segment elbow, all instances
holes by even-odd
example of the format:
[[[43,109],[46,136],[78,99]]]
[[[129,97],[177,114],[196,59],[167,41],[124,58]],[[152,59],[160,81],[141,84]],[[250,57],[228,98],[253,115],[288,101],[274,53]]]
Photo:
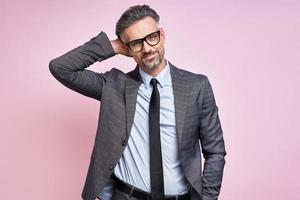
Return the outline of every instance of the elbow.
[[[49,63],[49,67],[50,73],[54,76],[56,76],[54,75],[58,73],[56,73],[58,68],[56,63],[55,60],[55,59],[51,60]]]
[[[64,73],[62,69],[61,68],[61,67],[55,59],[54,59],[50,61],[49,64],[49,68],[50,72],[54,78],[60,81],[62,80],[64,76],[63,75]]]
[[[58,61],[57,59],[52,59],[49,63],[49,68],[50,72],[55,78],[59,80],[64,78],[65,76],[66,78],[66,71]]]

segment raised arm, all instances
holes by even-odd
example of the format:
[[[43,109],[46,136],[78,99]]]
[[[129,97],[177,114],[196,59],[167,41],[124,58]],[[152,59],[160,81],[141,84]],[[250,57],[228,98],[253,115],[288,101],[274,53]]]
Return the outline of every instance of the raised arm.
[[[115,55],[116,54],[112,45],[112,43],[104,32],[100,32],[96,37],[94,37],[87,42],[68,52],[50,61],[49,66],[50,71],[55,78],[64,85],[69,88],[77,92],[86,96],[94,98],[100,101],[101,99],[102,87],[110,77],[112,71],[108,71],[104,73],[99,73],[89,70],[85,69],[97,61],[101,62],[102,61]]]
[[[216,105],[211,85],[208,79],[206,79],[206,86],[202,108],[201,118],[201,122],[200,137],[203,155],[205,159],[204,166],[202,181],[202,200],[217,200],[219,195],[222,181],[223,173],[223,169],[225,164],[225,160],[224,158],[226,154],[225,147],[221,125],[218,114],[218,108]]]

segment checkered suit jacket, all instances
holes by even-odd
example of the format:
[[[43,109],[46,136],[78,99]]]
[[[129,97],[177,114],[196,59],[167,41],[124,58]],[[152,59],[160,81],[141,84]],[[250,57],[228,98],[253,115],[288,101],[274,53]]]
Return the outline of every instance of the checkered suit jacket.
[[[65,86],[79,93],[97,100],[101,102],[99,121],[93,150],[91,156],[89,167],[82,195],[83,200],[94,200],[110,177],[115,166],[121,157],[127,143],[133,122],[138,89],[142,81],[138,71],[138,65],[132,71],[125,73],[115,68],[103,73],[99,73],[85,69],[97,61],[100,62],[115,55],[109,39],[104,32],[100,32],[98,35],[82,45],[50,61],[49,66],[50,71],[55,78]],[[176,123],[176,128],[178,136],[179,150],[181,165],[185,176],[192,187],[191,192],[192,200],[213,200],[217,199],[220,191],[226,154],[222,130],[218,114],[218,110],[210,82],[206,76],[192,73],[176,67],[170,63],[171,74],[174,94]],[[201,152],[205,159],[204,161],[204,170],[202,167]]]

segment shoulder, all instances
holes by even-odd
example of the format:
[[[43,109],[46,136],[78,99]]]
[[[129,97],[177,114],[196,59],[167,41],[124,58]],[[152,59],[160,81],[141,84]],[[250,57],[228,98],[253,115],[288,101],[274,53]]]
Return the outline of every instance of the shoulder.
[[[179,74],[184,78],[186,79],[187,84],[196,85],[203,87],[207,84],[208,80],[208,78],[205,74],[192,72],[193,71],[189,71],[185,69],[184,68],[186,67],[176,66],[170,63],[171,70],[172,70],[174,74]]]

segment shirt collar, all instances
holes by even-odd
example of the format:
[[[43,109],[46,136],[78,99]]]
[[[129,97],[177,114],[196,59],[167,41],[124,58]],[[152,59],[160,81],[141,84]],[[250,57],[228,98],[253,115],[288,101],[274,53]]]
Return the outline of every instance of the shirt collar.
[[[139,67],[139,72],[141,76],[142,80],[144,84],[147,89],[150,87],[150,82],[152,78],[156,78],[159,83],[160,84],[162,88],[168,85],[170,85],[172,84],[171,80],[170,69],[169,63],[170,62],[166,61],[167,64],[166,65],[162,71],[157,75],[154,77],[153,77],[145,72]]]

